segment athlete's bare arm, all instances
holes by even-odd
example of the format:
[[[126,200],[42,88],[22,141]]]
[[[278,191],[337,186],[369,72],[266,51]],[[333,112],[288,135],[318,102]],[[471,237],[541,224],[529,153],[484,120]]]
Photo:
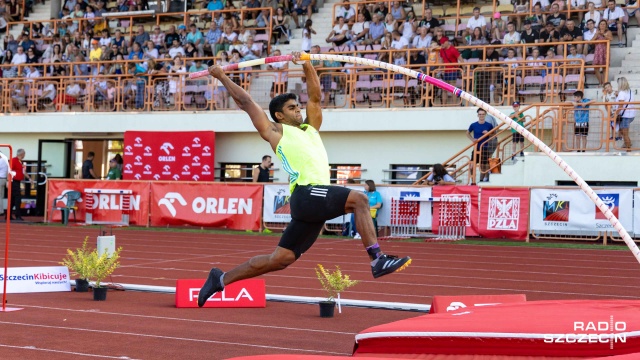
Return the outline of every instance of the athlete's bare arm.
[[[303,65],[303,69],[305,74],[309,99],[307,105],[306,111],[307,117],[307,122],[317,130],[319,130],[322,124],[321,89],[319,78],[315,69],[312,65],[310,61],[306,61]],[[291,54],[294,56],[294,61],[300,60],[300,52],[295,52]]]
[[[219,80],[234,100],[240,109],[246,112],[249,116],[254,126],[264,140],[270,143],[274,151],[282,136],[282,125],[270,121],[263,110],[251,97],[243,88],[239,86],[229,79],[220,66],[214,65],[209,68],[209,74]]]

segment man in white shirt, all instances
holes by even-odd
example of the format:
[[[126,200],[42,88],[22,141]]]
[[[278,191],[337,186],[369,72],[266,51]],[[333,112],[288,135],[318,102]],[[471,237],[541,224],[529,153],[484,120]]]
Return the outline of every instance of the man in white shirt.
[[[390,46],[395,50],[407,50],[409,43],[406,38],[402,37],[399,32],[394,30],[392,34],[393,40]],[[394,64],[397,65],[406,65],[406,51],[396,51],[398,52],[393,52]]]
[[[360,44],[365,40],[367,35],[369,31],[369,22],[365,21],[364,13],[360,12],[357,17],[357,22],[353,24],[350,34],[351,38],[350,39],[350,44],[356,45]]]
[[[464,36],[468,36],[472,35],[473,31],[476,27],[480,27],[482,31],[482,34],[486,34],[487,26],[484,16],[480,16],[480,8],[476,6],[473,10],[473,16],[468,20],[467,25]]]
[[[355,20],[355,8],[351,7],[347,0],[344,4],[344,5],[339,7],[336,12],[335,17],[337,21],[339,17],[343,17],[346,23],[348,23],[353,24]]]
[[[584,41],[590,41],[594,38],[596,33],[597,33],[596,28],[596,24],[594,20],[591,19],[586,21],[587,30],[583,33],[583,37]],[[591,45],[587,45],[583,47],[583,55],[586,56],[590,51],[593,46]]]
[[[618,39],[618,43],[619,47],[624,47],[623,38],[624,30],[625,32],[623,21],[625,14],[621,7],[616,6],[615,0],[609,0],[607,9],[604,10],[602,18],[607,21],[608,26],[611,31],[617,33]]]
[[[180,47],[180,42],[178,39],[174,39],[173,42],[172,46],[169,50],[169,56],[170,54],[171,58],[175,58],[175,56],[180,55],[184,56],[185,54],[184,50],[181,45]]]
[[[26,54],[23,47],[22,46],[18,46],[16,55],[15,53],[12,59],[11,64],[16,65],[18,65],[26,63],[26,58],[27,60]]]
[[[420,49],[425,49],[425,50],[430,46],[432,39],[432,37],[428,35],[428,31],[427,27],[420,27],[418,30],[419,36],[414,37],[413,42],[413,48]]]

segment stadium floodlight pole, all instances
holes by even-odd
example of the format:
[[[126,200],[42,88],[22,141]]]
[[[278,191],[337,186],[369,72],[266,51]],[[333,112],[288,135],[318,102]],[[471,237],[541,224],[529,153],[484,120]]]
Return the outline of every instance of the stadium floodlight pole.
[[[389,71],[402,74],[437,87],[453,94],[484,110],[502,121],[524,137],[557,164],[581,189],[604,215],[618,233],[633,254],[636,259],[640,264],[640,250],[628,233],[617,218],[589,185],[555,152],[548,147],[545,143],[509,117],[476,97],[447,83],[417,71],[380,61],[357,57],[333,54],[310,54],[302,53],[300,56],[301,60],[329,60],[385,69]],[[293,61],[293,55],[284,56],[263,58],[224,66],[223,70],[230,71],[246,67],[259,65],[282,61]],[[195,72],[188,75],[190,79],[208,75],[208,71]]]

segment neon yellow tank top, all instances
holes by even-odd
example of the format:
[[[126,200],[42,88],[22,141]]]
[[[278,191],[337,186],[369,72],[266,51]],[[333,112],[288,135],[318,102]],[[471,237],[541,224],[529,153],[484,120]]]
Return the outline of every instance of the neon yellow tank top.
[[[281,160],[283,168],[290,178],[290,190],[292,194],[296,185],[330,185],[330,169],[328,161],[328,157],[319,133],[315,128],[308,124],[302,124],[300,128],[283,124],[283,135],[276,148],[276,155]]]

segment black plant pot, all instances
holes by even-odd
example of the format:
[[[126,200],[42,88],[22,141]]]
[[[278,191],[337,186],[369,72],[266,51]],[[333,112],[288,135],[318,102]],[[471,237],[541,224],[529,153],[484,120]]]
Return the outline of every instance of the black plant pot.
[[[104,301],[106,300],[107,292],[108,288],[106,287],[94,287],[93,290],[93,297],[95,301]]]
[[[80,279],[76,279],[75,282],[75,291],[78,292],[88,292],[89,283],[88,280]]]
[[[336,302],[334,301],[321,301],[319,302],[320,308],[320,317],[325,318],[329,318],[334,317],[334,313]]]

